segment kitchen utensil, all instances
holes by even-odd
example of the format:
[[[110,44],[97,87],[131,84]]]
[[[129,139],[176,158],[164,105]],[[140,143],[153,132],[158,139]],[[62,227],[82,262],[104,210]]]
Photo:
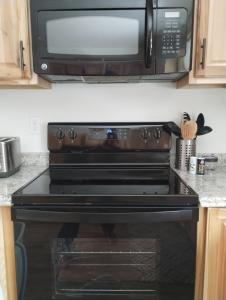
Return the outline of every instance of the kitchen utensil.
[[[183,120],[186,121],[190,121],[191,120],[190,115],[186,112],[184,112],[183,115]]]
[[[176,154],[175,167],[180,170],[188,170],[189,165],[190,157],[195,156],[196,156],[196,139],[189,140],[185,140],[178,138],[176,141]]]
[[[181,134],[183,139],[186,140],[191,140],[195,138],[196,137],[197,129],[197,123],[194,121],[185,121],[187,122],[182,122],[181,127]]]
[[[7,177],[15,173],[19,168],[21,164],[20,140],[18,137],[0,137],[0,177]]]
[[[187,127],[184,125],[187,123],[182,121],[181,126],[181,133],[182,139],[184,139],[185,141],[187,134]]]
[[[213,129],[212,128],[208,126],[203,126],[205,127],[198,128],[197,132],[197,136],[199,136],[207,134],[211,132],[212,132]]]
[[[167,132],[172,133],[178,137],[182,136],[181,135],[181,130],[179,126],[178,126],[173,122],[169,122],[163,127],[165,128]]]
[[[203,114],[201,113],[200,113],[197,118],[196,122],[198,126],[198,129],[204,126],[205,124],[205,119]]]

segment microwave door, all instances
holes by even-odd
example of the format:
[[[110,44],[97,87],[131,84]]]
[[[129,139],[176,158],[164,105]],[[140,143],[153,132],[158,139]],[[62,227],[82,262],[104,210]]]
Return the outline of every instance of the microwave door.
[[[114,75],[118,76],[137,75],[141,75],[146,70],[145,63],[146,26],[145,22],[146,16],[146,8],[124,10],[120,9],[110,10],[84,10],[62,11],[41,11],[38,16],[39,34],[39,39],[34,42],[38,43],[35,50],[38,55],[34,58],[35,71],[40,74],[65,75],[99,76]],[[151,49],[151,43],[149,40],[149,49]],[[151,36],[150,29],[147,35]],[[45,65],[44,69],[41,67]]]

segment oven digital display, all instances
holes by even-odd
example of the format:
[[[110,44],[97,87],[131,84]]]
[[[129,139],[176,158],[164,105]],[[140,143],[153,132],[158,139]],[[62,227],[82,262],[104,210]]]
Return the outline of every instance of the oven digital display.
[[[91,128],[89,134],[89,138],[99,140],[126,140],[128,137],[128,133],[129,129],[125,128],[104,128],[106,129],[100,128]]]
[[[118,131],[117,129],[109,128],[106,130],[106,139],[114,140],[118,140],[119,139],[118,135]]]

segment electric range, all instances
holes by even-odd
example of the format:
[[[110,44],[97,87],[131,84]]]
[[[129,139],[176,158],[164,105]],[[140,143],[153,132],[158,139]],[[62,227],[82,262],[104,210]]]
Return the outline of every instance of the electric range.
[[[34,180],[13,194],[12,218],[15,225],[15,246],[18,252],[17,259],[18,294],[21,300],[79,299],[87,300],[106,299],[119,300],[123,299],[134,300],[146,299],[159,300],[194,300],[195,261],[196,247],[196,232],[198,217],[198,195],[170,168],[170,152],[172,141],[171,136],[163,122],[154,123],[48,123],[49,168]]]

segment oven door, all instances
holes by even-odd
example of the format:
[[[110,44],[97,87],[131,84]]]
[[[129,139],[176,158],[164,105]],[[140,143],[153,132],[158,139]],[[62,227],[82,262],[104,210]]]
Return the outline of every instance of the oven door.
[[[104,208],[95,210],[64,208],[25,208],[13,208],[12,212],[15,225],[15,243],[17,263],[17,276],[19,300],[49,300],[53,299],[66,300],[72,299],[85,300],[104,300],[108,299],[117,300],[178,300],[194,300],[195,257],[196,249],[196,229],[198,217],[198,209],[171,208],[135,209],[110,209]]]
[[[34,64],[35,72],[39,74],[54,75],[80,75],[84,76],[97,75],[104,76],[143,74],[145,68],[151,69],[151,65],[153,10],[151,5],[152,0],[147,10],[145,5],[131,1],[131,6],[110,1],[105,1],[92,3],[88,1],[74,3],[66,1],[57,1],[54,8],[42,1],[38,4],[37,0],[32,0],[31,5],[32,29]]]

